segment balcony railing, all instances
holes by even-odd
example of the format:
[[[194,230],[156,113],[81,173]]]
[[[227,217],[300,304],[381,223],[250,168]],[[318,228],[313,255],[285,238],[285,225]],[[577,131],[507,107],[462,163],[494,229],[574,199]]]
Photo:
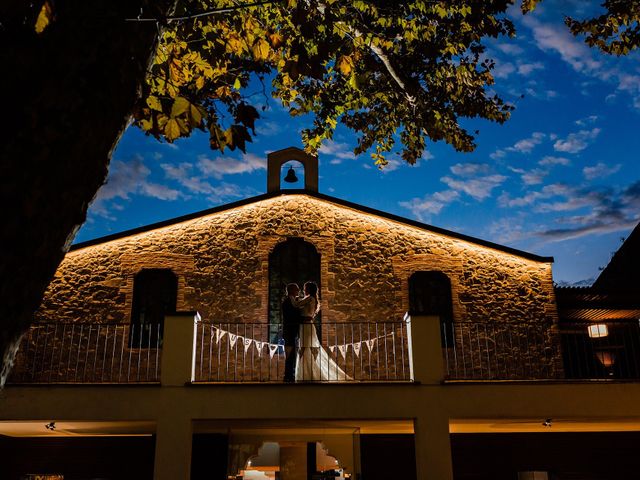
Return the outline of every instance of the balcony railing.
[[[323,322],[317,332],[318,343],[309,344],[309,335],[302,335],[292,355],[297,355],[297,381],[310,382],[389,382],[410,380],[409,341],[406,322],[351,322],[345,323]],[[223,323],[199,322],[196,327],[195,382],[282,382],[284,378],[286,355],[281,325],[269,325],[265,323]]]
[[[41,323],[32,326],[23,339],[8,383],[148,383],[159,382],[161,353],[161,326],[157,324],[142,324],[126,325],[74,323]]]
[[[599,323],[580,323],[544,324],[537,322],[459,322],[441,326],[446,380],[498,381],[507,380],[640,379],[640,329],[637,322],[623,322],[608,321]]]

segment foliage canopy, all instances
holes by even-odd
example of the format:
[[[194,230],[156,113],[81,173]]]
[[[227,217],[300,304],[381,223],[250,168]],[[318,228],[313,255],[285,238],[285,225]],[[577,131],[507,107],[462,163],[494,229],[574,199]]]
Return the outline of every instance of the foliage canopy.
[[[154,63],[150,68],[143,98],[134,112],[135,121],[145,132],[170,141],[199,129],[208,131],[212,149],[244,149],[251,139],[258,111],[244,94],[251,78],[272,78],[272,94],[294,115],[312,114],[313,124],[302,132],[305,149],[315,152],[323,140],[331,138],[339,121],[358,134],[357,154],[370,150],[377,164],[386,164],[385,155],[394,148],[397,137],[402,142],[402,158],[412,164],[423,154],[427,139],[445,141],[461,152],[474,150],[474,136],[460,124],[460,119],[478,117],[502,123],[508,119],[512,107],[488,89],[495,82],[492,74],[493,62],[483,57],[483,38],[515,35],[513,25],[503,14],[510,3],[506,0],[469,1],[315,0],[284,0],[214,15],[203,16],[169,24],[160,38]],[[193,0],[180,3],[176,15],[187,15],[213,8],[237,7],[235,0]]]

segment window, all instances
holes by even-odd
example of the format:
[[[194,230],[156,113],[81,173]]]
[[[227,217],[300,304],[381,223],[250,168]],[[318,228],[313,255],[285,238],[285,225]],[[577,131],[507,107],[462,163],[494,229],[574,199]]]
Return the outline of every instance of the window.
[[[156,347],[160,345],[165,314],[176,312],[177,296],[177,277],[170,269],[144,269],[137,274],[134,279],[133,297],[131,318],[130,347]]]
[[[421,271],[413,273],[409,279],[409,312],[411,315],[434,316],[439,316],[442,327],[441,330],[442,338],[441,336],[442,347],[451,346],[453,341],[453,310],[451,288],[451,284],[449,278],[443,273],[439,271]]]

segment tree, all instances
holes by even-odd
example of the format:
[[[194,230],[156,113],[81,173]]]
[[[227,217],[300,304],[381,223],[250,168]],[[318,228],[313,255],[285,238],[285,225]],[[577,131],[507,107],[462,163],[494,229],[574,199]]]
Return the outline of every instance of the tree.
[[[390,0],[286,0],[256,3],[252,8],[235,0],[184,0],[176,6],[174,0],[48,0],[34,3],[11,0],[0,5],[0,37],[6,47],[2,52],[3,81],[5,124],[0,151],[1,200],[7,209],[1,235],[5,255],[0,259],[0,355],[2,359],[0,386],[6,379],[22,334],[26,330],[53,274],[86,216],[87,208],[106,177],[111,152],[131,117],[149,134],[171,141],[196,129],[208,130],[212,148],[245,149],[259,113],[242,94],[251,76],[274,75],[273,92],[294,115],[312,113],[313,125],[302,134],[307,150],[316,150],[340,122],[359,133],[358,153],[372,149],[376,163],[383,165],[397,138],[402,142],[402,157],[411,164],[422,155],[428,139],[447,142],[460,151],[474,149],[474,136],[459,124],[462,118],[478,117],[504,123],[512,108],[486,89],[493,84],[493,61],[482,58],[484,38],[515,34],[512,23],[503,16],[510,1],[418,0],[397,2]]]

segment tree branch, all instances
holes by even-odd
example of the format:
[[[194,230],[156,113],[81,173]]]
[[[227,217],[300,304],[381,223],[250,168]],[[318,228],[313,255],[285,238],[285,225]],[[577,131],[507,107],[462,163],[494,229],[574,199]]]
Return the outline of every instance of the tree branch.
[[[148,17],[126,18],[125,22],[161,22],[163,21],[167,23],[184,21],[223,13],[227,13],[246,8],[255,7],[274,3],[278,3],[277,0],[268,0],[270,1],[265,1],[246,4],[242,4],[234,6],[207,10],[202,12],[181,16],[168,16],[164,18],[152,18]]]

